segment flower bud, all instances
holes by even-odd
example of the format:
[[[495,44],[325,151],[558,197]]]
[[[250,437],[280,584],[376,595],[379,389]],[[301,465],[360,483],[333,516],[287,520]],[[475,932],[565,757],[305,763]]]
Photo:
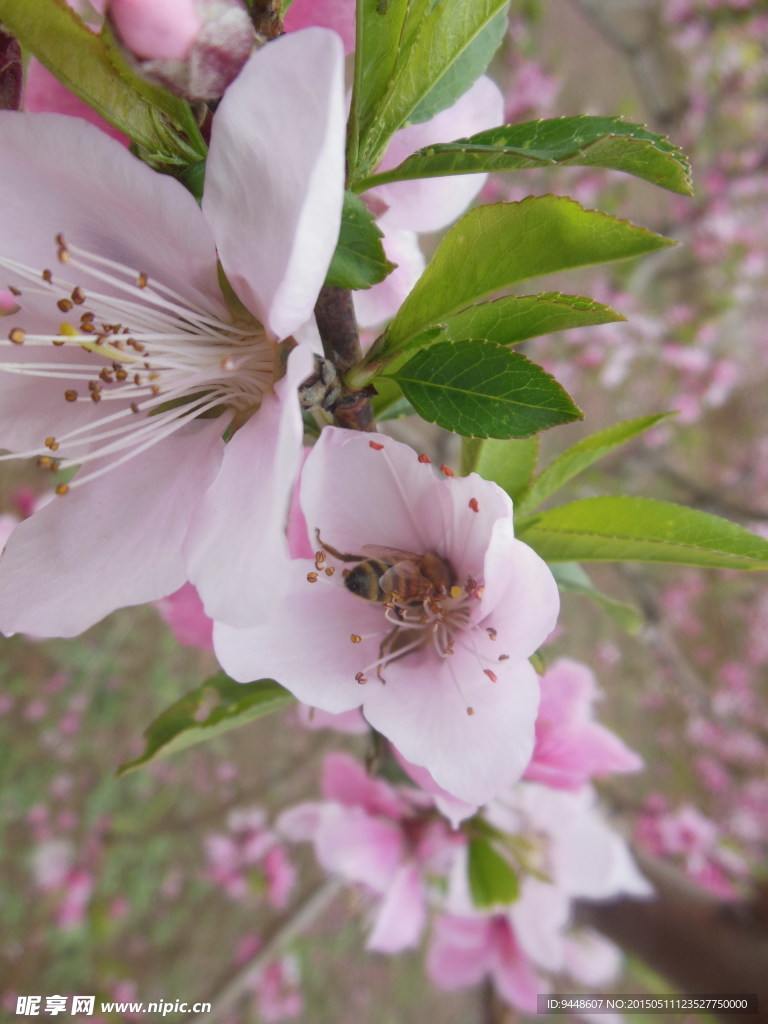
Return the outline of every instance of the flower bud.
[[[263,41],[254,30],[248,11],[240,0],[110,0],[108,15],[118,38],[137,64],[141,74],[190,100],[211,100],[220,97],[239,72],[257,44]]]

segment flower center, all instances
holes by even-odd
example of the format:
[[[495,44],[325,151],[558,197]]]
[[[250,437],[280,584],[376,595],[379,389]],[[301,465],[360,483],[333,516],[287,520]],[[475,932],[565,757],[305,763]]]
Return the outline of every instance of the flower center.
[[[455,570],[445,558],[432,554],[422,556],[371,546],[380,556],[367,559],[352,555],[344,555],[324,544],[315,556],[315,571],[307,574],[308,582],[313,583],[336,575],[336,567],[327,563],[329,554],[343,561],[359,561],[353,569],[343,569],[342,576],[346,589],[359,598],[382,606],[386,628],[366,635],[351,632],[349,639],[355,645],[374,638],[380,640],[377,657],[355,675],[356,681],[363,686],[374,671],[381,682],[386,683],[383,671],[390,664],[412,653],[429,648],[444,662],[451,658],[458,644],[469,650],[476,656],[481,672],[493,683],[498,679],[492,668],[483,666],[509,660],[507,654],[490,657],[481,650],[477,640],[496,641],[499,634],[494,627],[481,625],[477,620],[477,611],[484,592],[484,585],[469,575],[458,585]],[[461,693],[461,681],[454,676],[455,687]],[[474,708],[467,706],[467,714],[474,714]]]
[[[153,280],[140,270],[70,245],[57,235],[58,270],[34,270],[11,259],[0,258],[0,266],[12,273],[17,284],[9,288],[21,301],[31,298],[35,321],[40,318],[38,308],[53,302],[52,322],[61,316],[56,333],[38,333],[26,330],[22,321],[15,321],[4,344],[30,351],[30,360],[2,361],[0,370],[38,378],[62,380],[61,403],[85,404],[90,408],[82,423],[55,436],[42,437],[40,447],[0,458],[37,457],[40,465],[56,470],[97,462],[97,466],[79,474],[69,487],[79,486],[139,454],[193,419],[232,411],[241,419],[255,409],[273,382],[276,348],[255,320],[247,323],[225,322],[221,315]],[[49,362],[39,350],[54,348]],[[59,484],[59,494],[70,488]]]

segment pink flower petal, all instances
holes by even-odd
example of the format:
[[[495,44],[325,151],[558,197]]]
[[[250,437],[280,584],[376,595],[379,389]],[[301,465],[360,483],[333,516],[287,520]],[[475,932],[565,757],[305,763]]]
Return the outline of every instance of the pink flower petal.
[[[453,656],[446,659],[436,672],[432,651],[418,652],[385,668],[386,686],[372,679],[366,687],[364,713],[371,725],[387,736],[410,762],[426,767],[439,785],[463,801],[479,806],[520,777],[533,751],[533,729],[540,695],[536,673],[527,661],[499,663],[494,684],[481,673],[474,653],[458,649]]]
[[[307,802],[295,806],[283,812],[276,821],[276,829],[280,835],[292,842],[312,841],[319,827],[323,811],[323,804],[316,802]]]
[[[294,0],[284,18],[283,26],[286,33],[291,33],[306,27],[319,26],[333,30],[341,36],[346,54],[351,53],[355,48],[355,0]]]
[[[195,508],[185,544],[189,578],[197,588],[208,616],[240,628],[259,620],[276,599],[276,589],[282,580],[288,557],[285,527],[291,493],[299,471],[303,452],[303,424],[297,396],[297,385],[309,375],[313,366],[313,354],[301,345],[290,353],[285,376],[275,385],[275,393],[264,396],[261,407],[225,446],[220,471]]]
[[[436,918],[427,960],[427,973],[436,986],[449,991],[477,984],[491,969],[493,953],[490,918],[480,917],[461,917],[444,915]]]
[[[326,799],[348,806],[359,806],[371,815],[382,815],[398,821],[407,809],[403,801],[384,780],[375,779],[367,774],[361,764],[348,755],[340,753],[331,753],[324,760],[322,775],[322,792]]]
[[[324,585],[323,581],[313,584],[307,583],[307,571],[313,563],[301,561],[284,570],[289,597],[274,609],[269,621],[247,629],[235,629],[224,623],[214,625],[214,646],[221,665],[236,680],[245,682],[260,677],[272,677],[290,689],[303,702],[335,714],[358,707],[364,698],[363,688],[354,680],[364,657],[375,658],[379,645],[376,639],[358,644],[351,642],[351,634],[376,634],[381,618],[381,608],[361,601],[343,589]],[[355,616],[350,620],[350,601]]]
[[[437,784],[429,772],[424,768],[413,764],[404,758],[397,748],[393,748],[394,755],[403,769],[416,784],[433,798],[436,806],[440,812],[451,824],[456,830],[462,822],[476,813],[478,809],[477,805],[458,800]]]
[[[212,650],[212,641],[213,621],[206,616],[199,595],[192,584],[187,583],[177,591],[157,601],[155,605],[160,615],[168,626],[178,642],[186,646],[196,647],[205,650]]]
[[[418,945],[426,923],[426,906],[423,882],[415,864],[407,863],[400,867],[391,881],[376,914],[373,928],[366,943],[366,948],[383,953],[394,953]]]
[[[386,204],[388,210],[378,219],[384,229],[397,228],[421,232],[438,230],[446,226],[463,212],[479,192],[487,177],[484,173],[412,180],[384,185],[371,189],[368,195]],[[395,134],[378,170],[390,170],[416,150],[433,144],[462,138],[503,123],[503,97],[497,86],[488,77],[481,77],[454,105],[425,122],[407,127]]]
[[[39,636],[73,636],[83,631],[112,610],[157,599],[179,588],[187,577],[181,547],[191,508],[214,474],[220,458],[222,422],[217,420],[192,423],[101,479],[54,500],[16,528],[0,560],[0,627],[5,633],[24,632]],[[139,495],[141,499],[140,513],[135,511]]]
[[[626,772],[640,770],[643,760],[625,745],[621,739],[598,722],[592,721],[594,703],[599,694],[594,676],[588,667],[567,659],[559,659],[541,679],[542,702],[536,728],[537,737],[533,760],[526,771],[526,778],[558,788],[576,789],[595,777],[616,772]]]
[[[353,292],[354,305],[358,323],[363,327],[372,327],[382,323],[394,315],[423,272],[426,262],[415,232],[391,229],[385,233],[383,243],[386,255],[397,267],[384,280],[368,289]]]
[[[403,840],[399,826],[384,819],[370,817],[360,808],[348,808],[332,804],[324,805],[319,828],[315,838],[317,858],[321,865],[330,872],[341,875],[349,880],[365,884],[378,893],[386,892],[394,877],[403,856]]]
[[[516,935],[506,928],[502,935],[496,939],[495,961],[492,976],[500,995],[511,1005],[528,1014],[537,1012],[537,995],[546,990],[544,984],[516,941]],[[497,926],[503,922],[497,922]]]
[[[81,119],[55,114],[24,114],[0,111],[0,190],[15,199],[4,207],[2,253],[34,269],[58,268],[56,235],[61,232],[68,243],[117,261],[164,284],[191,301],[200,303],[211,313],[227,318],[217,279],[216,256],[211,232],[191,194],[174,178],[156,173],[108,136]],[[16,284],[22,291],[22,308],[49,316],[52,329],[57,329],[63,315],[56,307],[57,294],[52,289],[50,298],[24,294],[25,281],[6,269],[4,284]],[[78,269],[79,281],[87,297],[89,287],[104,289],[105,283]]]
[[[563,932],[570,916],[571,902],[569,895],[552,882],[539,880],[531,876],[524,879],[521,889],[521,897],[509,908],[508,915],[513,925],[518,944],[528,957],[541,968],[555,972],[562,969],[564,959]]]
[[[101,117],[96,111],[68,89],[41,63],[33,57],[29,60],[25,76],[22,109],[31,113],[53,112],[82,118],[127,147],[130,142],[129,138]]]
[[[223,98],[214,119],[202,207],[216,237],[222,265],[238,297],[276,337],[284,338],[310,318],[338,238],[344,182],[344,149],[343,54],[338,36],[324,29],[309,29],[271,42],[253,55]]]
[[[429,550],[432,540],[419,521],[414,508],[422,497],[430,498],[435,484],[434,474],[418,461],[416,452],[383,436],[373,435],[361,446],[359,434],[335,428],[323,429],[302,474],[301,502],[308,524],[320,524],[322,541],[346,553],[359,554],[365,545],[387,546],[417,552]],[[366,515],[360,516],[360,500],[365,500]],[[324,520],[331,520],[333,526],[327,530],[322,526]],[[344,502],[339,501],[339,494],[346,496]]]
[[[544,641],[554,628],[559,611],[559,592],[554,579],[545,562],[527,545],[512,537],[512,529],[510,520],[500,520],[495,524],[485,560],[483,605],[484,625],[498,630],[498,638],[490,644],[481,641],[487,654],[492,648],[499,654],[508,654],[512,660],[529,657]]]

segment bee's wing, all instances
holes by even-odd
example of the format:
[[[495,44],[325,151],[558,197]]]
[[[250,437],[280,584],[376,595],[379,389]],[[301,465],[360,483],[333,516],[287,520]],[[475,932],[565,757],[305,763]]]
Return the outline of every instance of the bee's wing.
[[[363,545],[362,550],[363,554],[367,557],[380,559],[384,561],[390,562],[413,561],[417,562],[422,558],[421,554],[390,547],[375,545]]]
[[[417,594],[422,591],[426,581],[417,564],[410,558],[406,560],[400,561],[386,571],[379,579],[379,585],[384,595],[394,595],[399,593],[400,597],[412,594]]]

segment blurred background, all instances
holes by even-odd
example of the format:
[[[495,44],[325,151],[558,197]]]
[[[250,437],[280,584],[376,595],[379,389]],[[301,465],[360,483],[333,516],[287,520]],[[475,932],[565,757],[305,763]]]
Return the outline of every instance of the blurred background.
[[[302,799],[314,799],[322,754],[343,745],[364,757],[368,740],[303,727],[292,710],[281,724],[261,721],[117,779],[117,766],[142,751],[142,731],[158,713],[217,670],[211,653],[178,644],[154,607],[118,612],[77,640],[41,643],[21,636],[2,641],[0,672],[0,1013],[14,1018],[18,993],[76,993],[117,1000],[208,1000],[219,1023],[283,1020],[369,1024],[415,1024],[428,1015],[444,1024],[517,1020],[484,991],[446,994],[429,986],[419,952],[389,958],[363,952],[366,903],[352,891],[327,888],[308,847],[264,849],[272,814]],[[588,412],[585,422],[543,436],[547,457],[619,419],[676,409],[679,414],[577,480],[570,497],[622,492],[678,501],[726,517],[768,537],[768,248],[766,244],[768,177],[768,7],[749,0],[564,0],[513,2],[509,36],[492,72],[506,93],[508,122],[575,113],[625,115],[667,135],[692,157],[696,195],[688,200],[610,172],[573,169],[497,176],[483,190],[486,202],[552,190],[680,239],[680,247],[641,261],[558,278],[552,287],[591,296],[625,313],[628,321],[535,340],[528,345]],[[628,566],[589,569],[602,589],[637,609],[642,624],[633,634],[582,597],[566,596],[559,631],[546,656],[568,655],[593,665],[605,695],[598,715],[646,759],[646,771],[604,785],[602,795],[625,831],[643,849],[668,859],[695,882],[725,900],[749,899],[764,891],[768,821],[768,593],[758,575]],[[29,466],[2,465],[0,503],[6,527],[25,515],[48,481]],[[660,980],[630,957],[626,991],[659,991]],[[423,450],[440,454],[445,440],[429,433]]]

